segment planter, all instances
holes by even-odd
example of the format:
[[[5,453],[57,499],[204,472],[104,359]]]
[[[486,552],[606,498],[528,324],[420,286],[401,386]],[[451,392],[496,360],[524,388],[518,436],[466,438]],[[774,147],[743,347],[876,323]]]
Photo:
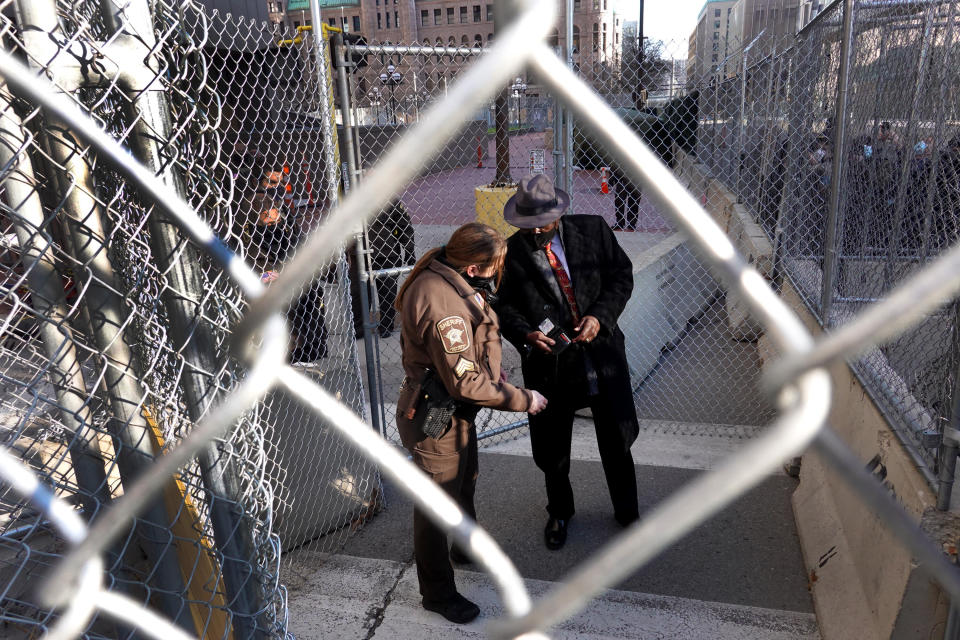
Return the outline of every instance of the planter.
[[[516,192],[517,187],[500,187],[480,186],[475,188],[476,220],[497,229],[506,237],[510,236],[518,229],[503,220],[503,208],[508,199]]]

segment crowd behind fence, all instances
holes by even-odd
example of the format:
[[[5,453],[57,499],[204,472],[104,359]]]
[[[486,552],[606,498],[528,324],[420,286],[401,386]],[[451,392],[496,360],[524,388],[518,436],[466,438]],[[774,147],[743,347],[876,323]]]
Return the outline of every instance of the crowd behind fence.
[[[735,72],[715,73],[692,82],[689,94],[697,97],[699,120],[695,157],[745,205],[773,242],[780,273],[795,288],[825,328],[846,324],[862,307],[883,298],[897,284],[957,240],[960,215],[960,131],[958,55],[960,51],[960,4],[945,1],[916,3],[858,2],[852,14],[848,72],[841,76],[844,40],[843,3],[834,3],[794,37],[775,41],[762,56],[743,56]],[[945,426],[953,419],[958,365],[957,306],[950,303],[895,340],[850,363],[933,482],[942,467],[938,458]],[[845,92],[845,108],[838,112],[838,101]]]
[[[759,427],[736,475],[705,478],[649,516],[659,534],[637,529],[607,552],[620,572],[632,569],[771,470],[778,453],[797,452],[814,436],[826,410],[828,384],[816,371],[800,378],[802,402],[777,414],[758,389],[760,373],[754,339],[734,333],[721,277],[741,293],[788,353],[810,348],[796,321],[771,295],[741,278],[747,268],[709,236],[696,206],[624,134],[638,133],[667,164],[677,151],[694,154],[758,217],[776,245],[782,271],[829,327],[840,324],[954,239],[955,141],[955,3],[925,3],[857,12],[857,46],[882,55],[856,55],[850,84],[838,82],[841,26],[836,6],[784,47],[758,47],[739,76],[693,79],[688,96],[673,95],[678,82],[651,54],[633,68],[578,57],[576,70],[616,109],[617,122],[598,123],[603,104],[589,102],[549,53],[514,33],[512,45],[530,59],[491,103],[469,97],[484,92],[482,70],[460,88],[466,69],[482,50],[373,47],[362,67],[337,67],[324,33],[298,39],[274,26],[207,12],[191,2],[74,3],[52,0],[0,2],[5,50],[58,84],[58,93],[90,116],[204,220],[267,289],[243,288],[242,278],[188,241],[174,223],[190,226],[146,194],[57,116],[4,87],[0,91],[0,232],[1,441],[88,524],[109,512],[196,429],[220,415],[213,409],[259,379],[231,354],[232,336],[279,298],[290,336],[283,380],[244,411],[238,427],[204,446],[104,553],[107,587],[155,609],[189,633],[214,637],[285,636],[287,623],[281,551],[321,537],[320,548],[332,549],[379,506],[379,478],[373,462],[421,500],[438,497],[409,473],[397,452],[382,449],[341,406],[363,415],[367,398],[387,439],[399,352],[390,296],[414,258],[470,219],[498,222],[504,196],[495,184],[535,171],[551,172],[571,195],[573,211],[605,216],[630,254],[650,264],[662,314],[627,335],[641,416],[680,426],[715,421]],[[937,432],[949,412],[957,362],[954,313],[935,314],[856,364],[897,418]],[[65,535],[51,514],[9,488],[0,493],[0,619],[5,631],[30,636],[62,619],[31,590],[84,535]],[[555,594],[530,617],[531,603],[493,544],[466,522],[453,533],[486,549],[477,561],[500,581],[513,625],[544,626],[617,576],[594,577],[582,594]],[[403,162],[390,155],[422,119],[446,135],[458,105],[442,110],[457,90],[473,116],[440,146],[424,126],[416,130],[437,153],[401,190],[370,168],[387,157],[398,176]],[[298,251],[327,216],[377,210],[363,233],[339,234],[315,270]],[[846,156],[841,202],[831,213],[836,92],[851,88],[843,148],[859,145],[865,169]],[[84,629],[88,638],[126,636],[135,622],[96,617]],[[480,431],[495,437],[523,422],[521,416],[491,414],[479,418]],[[825,243],[827,220],[836,220],[836,290],[821,285],[831,253]],[[512,51],[488,57],[486,74],[509,68]],[[339,187],[372,184],[341,208]],[[898,89],[908,79],[919,91],[907,100]],[[882,503],[877,508],[893,523],[901,516]],[[519,380],[519,362],[506,359],[510,375]],[[711,272],[693,252],[694,244],[716,269]],[[915,77],[900,63],[913,54]],[[366,333],[363,361],[356,339]],[[854,192],[873,203],[858,207]]]

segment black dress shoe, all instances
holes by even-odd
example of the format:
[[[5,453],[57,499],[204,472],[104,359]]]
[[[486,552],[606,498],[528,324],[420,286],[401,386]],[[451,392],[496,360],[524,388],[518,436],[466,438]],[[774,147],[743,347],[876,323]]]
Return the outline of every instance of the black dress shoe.
[[[547,523],[544,531],[545,541],[547,548],[553,550],[557,550],[563,547],[567,538],[567,534],[568,520],[550,517]]]
[[[426,610],[437,613],[453,623],[460,624],[468,623],[473,620],[479,615],[480,611],[479,607],[458,593],[455,593],[446,599],[438,600],[423,598],[422,605]]]
[[[615,519],[621,527],[626,528],[630,526],[634,523],[639,520],[639,515],[631,514],[630,516],[624,517],[615,514]]]
[[[452,563],[459,565],[465,565],[472,564],[473,562],[472,558],[465,552],[455,545],[451,548],[449,556]]]

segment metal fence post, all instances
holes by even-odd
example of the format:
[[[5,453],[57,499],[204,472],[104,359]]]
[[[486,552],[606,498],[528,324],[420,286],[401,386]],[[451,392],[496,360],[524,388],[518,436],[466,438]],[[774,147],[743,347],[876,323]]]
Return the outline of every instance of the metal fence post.
[[[833,149],[833,159],[828,209],[824,242],[824,261],[821,297],[821,321],[824,327],[831,326],[830,315],[837,264],[837,248],[840,190],[845,158],[845,135],[849,94],[849,82],[854,36],[854,0],[844,0],[840,63],[837,94],[834,114]]]
[[[895,198],[892,224],[888,237],[887,258],[884,270],[884,284],[885,288],[892,284],[894,276],[894,267],[902,232],[906,204],[907,184],[910,173],[913,148],[910,142],[914,137],[926,75],[925,71],[928,65],[934,9],[930,8],[925,13],[921,45],[917,56],[916,75],[916,82],[913,88],[912,100],[908,117],[905,138],[907,146],[904,151],[904,156],[901,160],[900,174]]]
[[[16,166],[15,171],[3,182],[8,208],[7,214],[14,225],[24,270],[31,295],[31,305],[41,319],[39,329],[44,350],[49,360],[47,375],[55,390],[60,418],[72,434],[68,448],[86,518],[94,517],[101,505],[109,503],[111,498],[97,434],[92,428],[92,414],[86,400],[87,394],[71,331],[66,322],[66,310],[62,280],[54,265],[52,244],[42,230],[45,224],[43,208],[39,198],[31,160],[26,153],[27,136],[7,96],[7,87],[4,82],[0,87],[0,164]]]
[[[937,499],[937,510],[945,511],[949,510],[950,506],[957,462],[958,450],[960,450],[960,303],[954,302],[953,307],[953,318],[951,351],[954,377],[952,388],[951,405],[951,413],[949,417],[949,423],[942,429],[941,442],[938,450]]]
[[[361,227],[354,236],[354,261],[357,267],[358,285],[360,296],[363,335],[368,391],[370,398],[370,416],[373,429],[386,437],[383,415],[383,405],[380,392],[379,369],[375,358],[376,348],[373,330],[376,326],[371,319],[369,290],[373,283],[371,278],[372,270],[369,259],[365,229]],[[360,177],[354,145],[352,114],[351,102],[346,67],[347,57],[342,36],[338,34],[334,38],[334,53],[337,69],[341,108],[343,122],[348,171],[351,177],[350,184],[355,186]]]
[[[567,107],[561,107],[564,114],[564,189],[571,197],[568,214],[575,213],[576,205],[575,198],[572,197],[574,190],[574,176],[573,171],[575,156],[574,126],[573,128],[574,117],[572,110]],[[565,57],[567,65],[570,69],[574,69],[573,50],[573,28],[574,0],[565,0]]]
[[[149,217],[150,244],[155,258],[170,286],[163,295],[171,326],[171,334],[186,365],[181,383],[190,417],[195,423],[204,416],[218,393],[218,385],[213,376],[223,367],[216,355],[216,343],[209,326],[202,318],[206,288],[202,271],[203,259],[198,249],[183,238],[178,227],[167,215],[156,209]],[[215,443],[210,443],[198,457],[204,486],[209,496],[209,511],[217,550],[222,556],[222,569],[234,631],[238,637],[260,637],[269,625],[259,621],[266,611],[251,561],[257,554],[242,508],[242,480],[229,455]],[[162,142],[170,139],[170,117],[164,94],[158,90],[129,92],[130,103],[125,108],[132,123],[130,146],[140,162],[189,201],[184,184],[168,159],[164,158]],[[121,9],[111,0],[104,7],[104,21],[115,32],[129,27],[150,51],[156,46],[152,16],[146,0],[132,0]]]

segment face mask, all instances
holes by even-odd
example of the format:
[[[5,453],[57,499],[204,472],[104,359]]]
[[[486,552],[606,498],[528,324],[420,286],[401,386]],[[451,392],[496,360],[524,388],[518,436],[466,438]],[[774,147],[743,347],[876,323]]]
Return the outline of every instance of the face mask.
[[[495,293],[496,289],[496,277],[494,276],[487,277],[463,275],[464,280],[472,287],[481,292]]]
[[[544,232],[538,234],[534,233],[530,233],[524,234],[528,242],[535,249],[540,250],[545,248],[547,244],[553,240],[556,235],[557,230],[555,227],[552,231]]]

